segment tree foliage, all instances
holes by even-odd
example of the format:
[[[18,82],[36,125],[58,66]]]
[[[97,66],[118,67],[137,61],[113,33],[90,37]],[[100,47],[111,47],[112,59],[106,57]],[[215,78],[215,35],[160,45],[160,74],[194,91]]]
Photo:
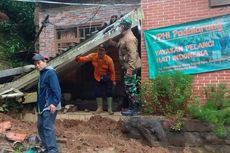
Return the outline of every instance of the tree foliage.
[[[29,3],[19,2],[11,0],[5,1],[7,0],[0,0],[0,10],[4,13],[9,17],[9,20],[4,21],[0,23],[0,52],[4,52],[9,60],[11,61],[13,67],[14,66],[18,66],[18,62],[16,61],[15,54],[20,51],[23,51],[34,50],[34,43],[33,43],[35,35],[34,16],[34,10],[35,6],[34,3]]]

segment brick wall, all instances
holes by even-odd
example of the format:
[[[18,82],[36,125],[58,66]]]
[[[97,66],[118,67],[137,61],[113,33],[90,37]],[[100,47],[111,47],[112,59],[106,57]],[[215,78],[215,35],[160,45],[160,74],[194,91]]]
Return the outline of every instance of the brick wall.
[[[46,8],[48,7],[37,8],[36,11],[36,23],[40,24],[39,27],[41,27],[41,22],[43,21],[47,14],[48,16],[49,14],[49,21],[53,24],[47,24],[49,25],[45,27],[40,35],[39,40],[39,52],[46,55],[54,57],[56,55],[57,51],[56,44],[55,45],[56,33],[56,27],[63,27],[72,26],[72,27],[77,25],[86,23],[87,22],[88,24],[93,23],[98,23],[109,22],[111,16],[113,15],[117,15],[119,16],[127,13],[131,11],[137,7],[138,6],[132,5],[134,6],[112,6],[114,7],[108,6],[99,7],[77,6],[66,6],[52,7]]]
[[[210,8],[208,0],[142,0],[141,5],[144,11],[145,18],[142,23],[142,30],[152,29],[172,25],[198,20],[221,15],[228,14],[230,13],[230,6],[221,7],[215,8]],[[230,70],[224,70],[222,71],[215,71],[217,72],[198,74],[193,76],[193,87],[195,95],[200,96],[204,101],[204,97],[202,92],[202,88],[208,84],[212,83],[216,84],[217,83],[223,82],[227,83],[230,88]],[[142,78],[148,78],[148,69],[147,58],[144,39],[142,35]]]

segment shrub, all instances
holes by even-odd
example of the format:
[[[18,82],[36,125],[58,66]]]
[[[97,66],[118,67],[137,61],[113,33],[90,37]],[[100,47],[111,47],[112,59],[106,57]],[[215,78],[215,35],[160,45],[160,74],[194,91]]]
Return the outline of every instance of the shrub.
[[[14,99],[6,99],[8,100],[4,100],[0,101],[0,112],[5,113],[9,112],[13,113],[11,112],[17,113],[21,112],[23,108],[23,104],[18,102]]]
[[[152,80],[144,80],[141,82],[140,97],[142,105],[143,112],[146,113],[150,114],[167,115],[175,114],[179,113],[176,111],[181,110],[186,111],[187,107],[188,100],[190,99],[192,91],[192,77],[188,75],[182,74],[181,72],[177,72],[174,74],[167,74],[160,76],[159,76]]]
[[[217,86],[213,85],[209,85],[203,89],[207,99],[207,103],[205,105],[201,106],[198,101],[189,105],[189,112],[192,117],[195,118],[202,120],[214,125],[215,126],[214,131],[213,131],[215,135],[221,138],[223,138],[227,136],[227,130],[226,130],[224,125],[229,124],[230,122],[230,99],[228,95],[228,90],[225,84],[218,84]]]
[[[230,106],[230,98],[226,95],[228,95],[228,90],[225,84],[220,83],[220,84],[216,85],[218,86],[213,85],[209,85],[206,87],[204,87],[204,92],[206,96],[207,100],[207,104],[206,107],[210,107],[214,109],[220,110],[224,108],[225,107],[226,107]]]
[[[153,114],[164,115],[169,119],[172,124],[170,128],[171,130],[175,131],[179,131],[181,130],[183,125],[182,120],[183,116],[184,116],[187,109],[187,105],[192,93],[192,76],[186,75],[179,72],[177,72],[173,74],[167,74],[160,76],[157,77],[153,80],[144,80],[141,82],[140,97],[142,105],[142,112],[148,114]]]

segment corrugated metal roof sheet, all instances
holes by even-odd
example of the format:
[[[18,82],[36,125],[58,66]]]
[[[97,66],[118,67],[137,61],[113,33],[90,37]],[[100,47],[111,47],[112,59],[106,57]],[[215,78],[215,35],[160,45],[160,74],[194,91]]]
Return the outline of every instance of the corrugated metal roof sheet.
[[[94,6],[98,6],[96,5],[105,6],[114,5],[118,6],[135,5],[140,5],[140,0],[114,0],[106,1],[96,0],[98,1],[92,0],[67,0],[69,1],[65,0],[17,0],[15,1],[29,2],[40,3],[47,4],[51,4],[68,5],[77,5]]]

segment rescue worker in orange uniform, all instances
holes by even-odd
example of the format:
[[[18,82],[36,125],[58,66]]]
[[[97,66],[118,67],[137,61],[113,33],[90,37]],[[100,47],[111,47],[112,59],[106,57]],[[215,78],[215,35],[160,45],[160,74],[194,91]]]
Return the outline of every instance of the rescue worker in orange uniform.
[[[84,56],[76,56],[75,61],[78,62],[92,62],[92,64],[94,68],[94,78],[96,82],[95,94],[97,103],[97,108],[96,113],[98,114],[102,112],[103,112],[103,95],[105,92],[108,105],[108,112],[111,116],[113,114],[112,107],[112,100],[113,102],[112,96],[112,92],[113,86],[117,85],[116,84],[115,77],[115,71],[114,64],[112,58],[107,55],[106,56],[106,51],[102,44],[100,45],[97,51],[97,53],[92,53],[88,55]]]

